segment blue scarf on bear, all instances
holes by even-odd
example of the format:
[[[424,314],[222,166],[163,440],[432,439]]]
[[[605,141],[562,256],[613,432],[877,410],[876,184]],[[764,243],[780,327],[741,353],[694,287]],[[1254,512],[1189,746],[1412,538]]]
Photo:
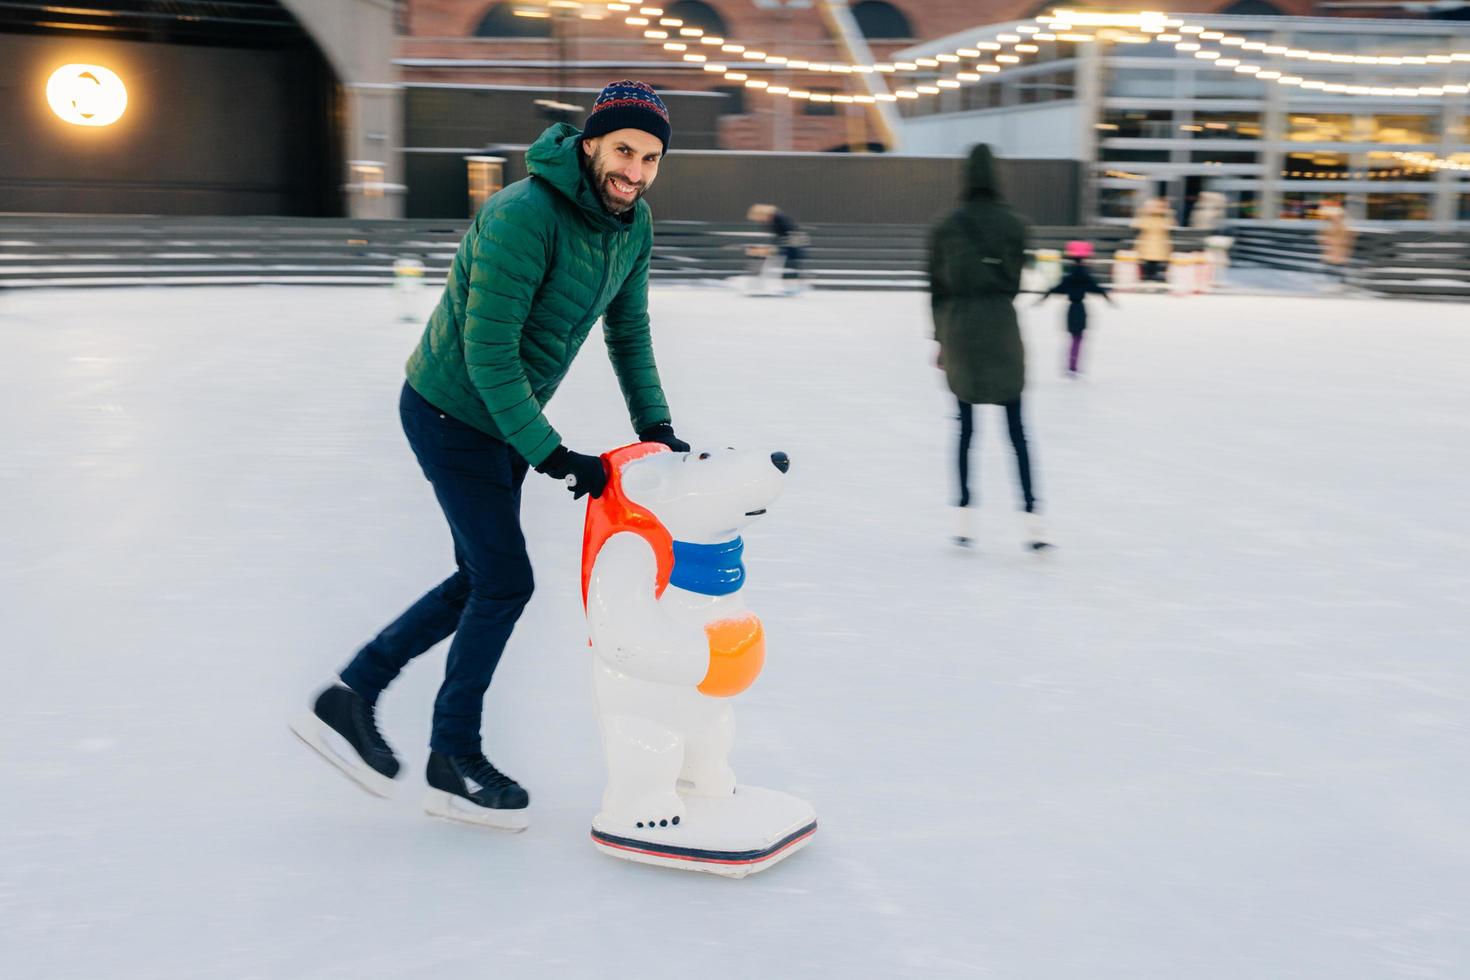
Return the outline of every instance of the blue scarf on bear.
[[[733,540],[717,544],[699,544],[675,540],[673,544],[674,562],[669,584],[684,590],[708,596],[722,596],[732,594],[740,589],[746,576],[742,561],[743,540],[738,536]]]

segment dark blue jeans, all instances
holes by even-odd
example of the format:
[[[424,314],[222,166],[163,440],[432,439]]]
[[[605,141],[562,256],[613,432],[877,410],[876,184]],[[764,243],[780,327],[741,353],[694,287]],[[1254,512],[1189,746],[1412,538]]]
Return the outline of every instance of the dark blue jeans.
[[[1021,396],[1004,405],[1007,421],[1008,432],[1017,460],[1018,474],[1022,492],[1024,508],[1027,513],[1034,512],[1037,500],[1034,494],[1028,446],[1022,422],[1021,407]],[[971,502],[969,455],[974,432],[973,404],[958,399],[960,428],[958,449],[959,507],[968,507]]]
[[[520,490],[528,468],[524,460],[504,443],[440,411],[405,383],[400,398],[400,416],[407,439],[436,495],[451,530],[457,572],[431,590],[361,649],[340,676],[345,684],[372,703],[409,661],[452,634],[443,683],[436,698],[430,745],[433,750],[454,755],[481,752],[480,727],[484,697],[509,636],[533,590],[533,575],[519,521]]]

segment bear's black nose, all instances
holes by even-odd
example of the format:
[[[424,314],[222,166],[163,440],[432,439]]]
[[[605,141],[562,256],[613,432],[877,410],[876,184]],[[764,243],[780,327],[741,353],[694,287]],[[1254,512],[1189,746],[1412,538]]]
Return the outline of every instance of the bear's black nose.
[[[775,452],[771,454],[771,460],[774,466],[784,474],[789,471],[790,463],[789,457],[783,452]]]

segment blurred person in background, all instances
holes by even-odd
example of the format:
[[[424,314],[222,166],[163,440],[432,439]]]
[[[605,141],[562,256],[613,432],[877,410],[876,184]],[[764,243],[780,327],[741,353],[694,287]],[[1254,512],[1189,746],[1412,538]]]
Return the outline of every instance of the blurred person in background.
[[[453,634],[434,710],[427,772],[429,813],[475,823],[522,830],[529,794],[485,757],[480,743],[484,696],[510,634],[533,591],[533,576],[519,517],[522,482],[530,468],[567,484],[575,497],[601,494],[607,477],[600,457],[570,450],[542,413],[595,322],[603,315],[606,347],[637,436],[683,452],[690,447],[675,437],[652,350],[647,304],[653,221],[643,196],[655,178],[672,136],[667,110],[651,87],[636,81],[619,81],[602,90],[581,131],[563,122],[549,127],[526,153],[529,176],[490,196],[460,244],[440,301],[408,363],[398,409],[407,439],[450,527],[457,570],[368,642],[293,727],[299,736],[371,793],[388,796],[401,765],[375,724],[376,699],[411,660]]]
[[[1346,288],[1348,275],[1353,255],[1356,234],[1347,223],[1346,213],[1341,204],[1334,203],[1323,206],[1318,213],[1324,222],[1318,234],[1318,238],[1323,260],[1329,272],[1340,288]]]
[[[1064,294],[1069,302],[1066,319],[1066,328],[1071,338],[1067,371],[1068,377],[1075,378],[1079,373],[1079,360],[1083,337],[1087,327],[1087,315],[1084,298],[1090,293],[1100,295],[1111,304],[1116,305],[1108,292],[1094,277],[1087,262],[1094,252],[1090,242],[1075,240],[1066,243],[1065,254],[1071,261],[1061,280],[1037,300],[1038,307],[1051,295]]]
[[[1131,224],[1138,233],[1134,245],[1142,266],[1142,277],[1145,281],[1161,282],[1172,252],[1170,233],[1174,226],[1173,214],[1166,200],[1160,197],[1148,200]]]
[[[1001,200],[990,147],[983,143],[971,148],[963,188],[963,203],[931,229],[928,258],[932,312],[939,351],[937,360],[958,403],[960,428],[957,459],[959,488],[955,542],[968,547],[974,540],[969,454],[974,431],[974,404],[1003,405],[1015,454],[1026,520],[1027,545],[1036,551],[1047,547],[1034,492],[1028,447],[1022,421],[1022,392],[1025,381],[1024,349],[1013,301],[1019,290],[1027,236],[1026,224]]]
[[[755,204],[747,211],[747,220],[764,225],[774,239],[774,245],[782,258],[781,278],[785,280],[799,280],[801,273],[801,265],[805,255],[804,249],[809,240],[805,232],[801,231],[792,219],[773,204]]]

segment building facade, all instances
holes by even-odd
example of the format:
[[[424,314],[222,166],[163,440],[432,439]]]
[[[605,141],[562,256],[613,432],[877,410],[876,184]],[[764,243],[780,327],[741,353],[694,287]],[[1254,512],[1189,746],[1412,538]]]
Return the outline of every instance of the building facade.
[[[803,101],[775,98],[683,60],[663,45],[680,41],[677,28],[665,29],[669,38],[645,38],[644,29],[658,31],[661,18],[672,18],[748,48],[816,63],[883,61],[927,38],[944,37],[979,23],[999,23],[1029,18],[1055,5],[1035,0],[752,0],[669,0],[656,5],[632,3],[617,11],[605,3],[568,0],[407,0],[402,12],[397,62],[405,82],[594,91],[611,78],[635,75],[664,90],[716,92],[725,97],[713,146],[725,149],[817,151],[876,148],[891,141],[873,111],[834,101]],[[725,66],[774,87],[805,87],[825,95],[856,96],[866,91],[859,76],[818,75],[735,56]],[[1303,0],[1197,0],[1170,7],[1188,12],[1216,12],[1246,7],[1304,14],[1314,6]],[[646,25],[626,25],[626,16],[656,9]],[[559,102],[585,109],[586,96],[578,95]],[[854,58],[854,46],[866,57]]]
[[[993,142],[1003,154],[1082,159],[1095,179],[1087,210],[1101,222],[1127,222],[1145,198],[1163,195],[1186,220],[1201,190],[1223,192],[1231,221],[1272,224],[1316,218],[1323,205],[1344,205],[1353,221],[1395,226],[1470,224],[1470,26],[1461,21],[1364,20],[1210,15],[1184,18],[1191,32],[1139,43],[1138,36],[1078,44],[1040,42],[1032,60],[979,83],[903,104],[906,147],[917,152],[958,152],[973,142]],[[910,60],[1004,33],[1006,28],[979,28],[900,52]]]

